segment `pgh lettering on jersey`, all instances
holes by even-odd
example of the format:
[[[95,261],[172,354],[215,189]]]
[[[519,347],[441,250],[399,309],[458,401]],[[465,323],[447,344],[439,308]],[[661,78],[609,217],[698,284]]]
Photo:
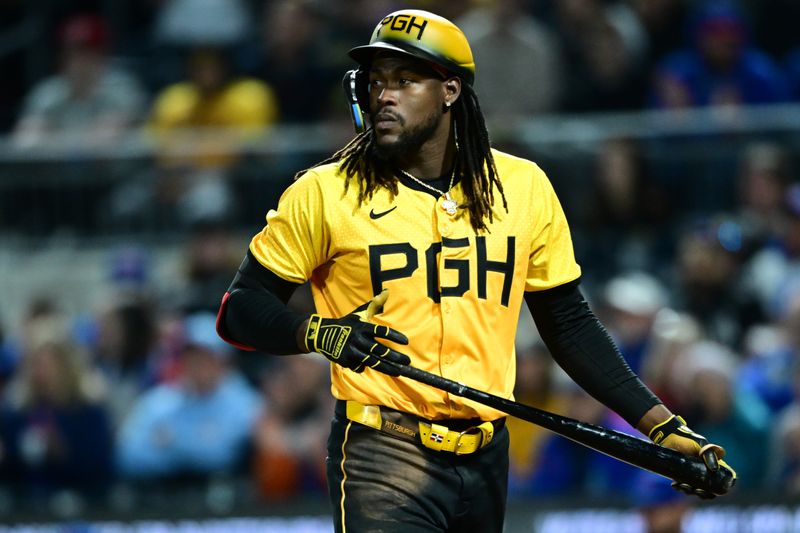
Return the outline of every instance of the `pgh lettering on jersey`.
[[[412,182],[401,181],[397,196],[383,189],[362,205],[357,202],[358,188],[352,184],[345,193],[344,180],[335,163],[311,169],[285,191],[276,210],[268,212],[266,228],[252,239],[249,249],[261,264],[288,281],[299,283],[309,280],[318,314],[340,317],[388,287],[391,295],[385,307],[373,320],[407,334],[411,344],[399,348],[411,357],[413,366],[511,398],[514,381],[514,339],[524,292],[548,289],[579,278],[580,269],[575,261],[568,225],[548,178],[535,163],[494,150],[495,161],[508,203],[508,213],[498,204],[488,233],[475,234],[465,209],[450,216],[441,206],[442,201]],[[332,364],[332,389],[334,396],[378,404],[419,415],[429,419],[479,416],[488,420],[501,415],[491,408],[416,383],[375,373],[367,379]],[[450,193],[460,204],[465,201],[458,184]]]

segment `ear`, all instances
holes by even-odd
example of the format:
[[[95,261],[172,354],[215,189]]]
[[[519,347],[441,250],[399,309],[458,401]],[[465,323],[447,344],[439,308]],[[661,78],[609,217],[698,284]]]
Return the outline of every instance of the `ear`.
[[[449,108],[459,98],[461,91],[461,79],[457,77],[453,77],[446,80],[442,83],[442,87],[444,103],[445,108]]]

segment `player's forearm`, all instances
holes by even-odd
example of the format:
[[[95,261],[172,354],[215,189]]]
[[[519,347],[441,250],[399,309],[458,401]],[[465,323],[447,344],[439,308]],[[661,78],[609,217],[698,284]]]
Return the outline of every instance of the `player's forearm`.
[[[260,264],[248,251],[231,285],[220,310],[218,329],[221,336],[227,340],[248,347],[276,355],[285,355],[305,352],[304,344],[298,343],[295,334],[306,319],[307,315],[293,311],[286,304],[299,285],[282,279]]]
[[[305,354],[308,350],[306,346],[306,331],[307,331],[310,318],[306,318],[299,326],[295,333],[295,338],[298,349]]]
[[[296,354],[306,351],[303,344],[299,344],[297,336],[292,334],[300,329],[307,316],[291,310],[269,291],[256,289],[234,289],[231,293],[223,318],[227,334],[234,340],[240,343],[271,354],[280,355]]]
[[[638,424],[644,415],[660,402],[632,371],[619,352],[605,329],[593,314],[578,288],[577,284],[570,285],[541,293],[527,293],[526,299],[541,336],[555,360],[575,382],[595,398],[616,412],[632,425]]]

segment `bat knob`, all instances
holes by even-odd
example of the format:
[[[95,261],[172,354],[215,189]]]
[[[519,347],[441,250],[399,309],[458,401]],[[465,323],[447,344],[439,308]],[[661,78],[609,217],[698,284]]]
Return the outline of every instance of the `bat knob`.
[[[717,462],[717,469],[712,471],[709,467],[709,474],[708,478],[709,484],[708,488],[710,492],[716,495],[722,495],[727,493],[732,489],[736,482],[736,477],[732,470],[728,468],[720,468]]]
[[[702,458],[707,468],[711,471],[717,471],[719,468],[719,464],[717,456],[713,449],[710,449],[702,453]]]

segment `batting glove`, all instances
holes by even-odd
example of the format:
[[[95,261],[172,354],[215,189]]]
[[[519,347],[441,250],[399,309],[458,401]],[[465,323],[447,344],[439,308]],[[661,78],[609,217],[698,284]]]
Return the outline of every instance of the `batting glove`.
[[[367,366],[393,376],[399,375],[393,366],[383,362],[388,361],[401,365],[407,365],[411,362],[409,357],[389,348],[376,340],[383,339],[407,346],[408,340],[405,335],[388,327],[369,322],[375,314],[381,313],[388,296],[388,288],[384,290],[365,305],[358,308],[351,313],[341,318],[323,318],[317,314],[311,315],[305,334],[306,351],[316,351],[335,363],[359,373],[363,371]]]
[[[665,421],[653,427],[648,435],[651,440],[656,443],[690,456],[697,456],[701,457],[709,470],[716,471],[719,467],[729,470],[734,480],[736,479],[736,472],[722,459],[725,455],[725,451],[720,445],[710,444],[706,438],[690,429],[683,418],[673,414]],[[671,487],[691,495],[695,495],[703,499],[711,499],[718,495],[700,489],[694,488],[688,484],[675,481]]]

